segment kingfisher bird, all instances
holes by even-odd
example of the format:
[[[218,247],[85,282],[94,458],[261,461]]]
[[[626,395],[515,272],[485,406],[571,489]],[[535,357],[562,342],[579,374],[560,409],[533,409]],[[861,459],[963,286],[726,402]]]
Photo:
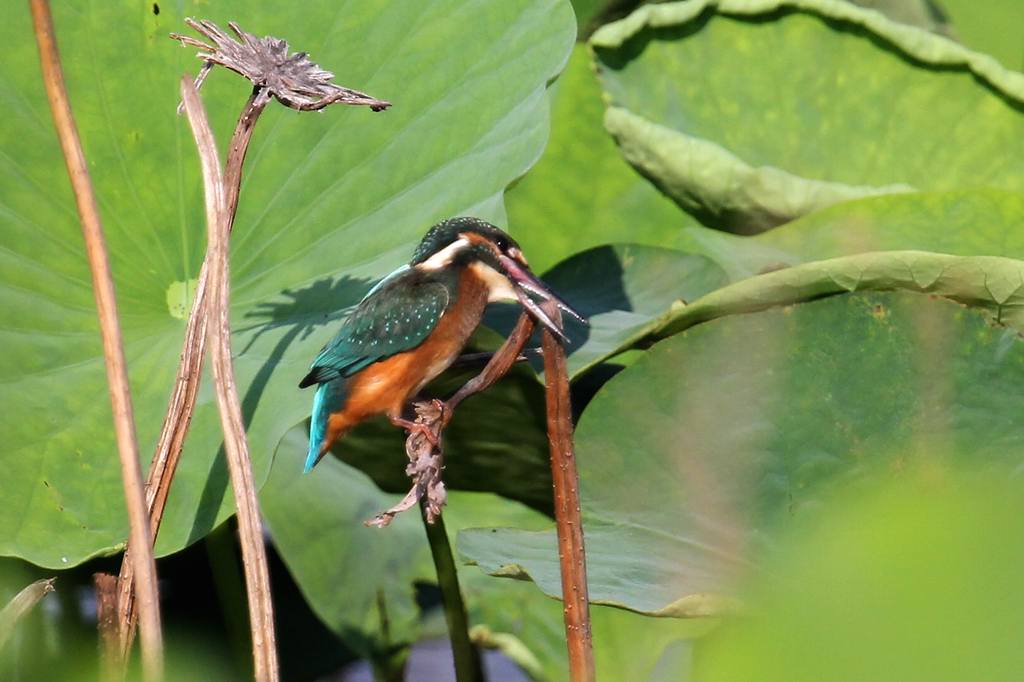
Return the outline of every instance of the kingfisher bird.
[[[457,216],[432,226],[415,250],[411,260],[379,281],[352,311],[332,340],[320,351],[299,387],[317,386],[313,402],[306,472],[310,471],[340,437],[366,418],[383,412],[395,426],[414,430],[418,425],[402,416],[408,400],[453,363],[479,324],[488,303],[498,301],[520,302],[548,330],[565,340],[560,328],[532,297],[553,303],[585,325],[586,320],[532,274],[518,244],[498,227],[477,218]]]

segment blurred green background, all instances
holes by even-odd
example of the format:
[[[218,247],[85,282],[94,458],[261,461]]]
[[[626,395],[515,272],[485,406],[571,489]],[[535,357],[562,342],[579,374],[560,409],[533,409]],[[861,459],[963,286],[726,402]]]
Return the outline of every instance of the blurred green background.
[[[78,0],[54,7],[71,93],[107,223],[146,464],[162,417],[203,245],[198,170],[184,123],[173,115],[178,77],[198,63],[164,37],[192,14],[286,37],[345,83],[395,102],[390,112],[331,111],[317,117],[269,109],[254,138],[232,250],[234,351],[268,540],[283,680],[454,680],[436,576],[419,518],[407,513],[384,531],[361,524],[407,490],[400,434],[381,420],[359,427],[311,475],[301,475],[309,397],[293,388],[314,353],[373,282],[405,260],[428,225],[446,215],[475,214],[510,230],[539,274],[592,321],[567,332],[599,679],[708,682],[1018,680],[1024,667],[1024,479],[1024,30],[1024,1],[1006,0],[691,0],[669,3],[610,0],[408,3],[112,3]],[[39,79],[27,8],[19,5],[0,32],[11,53],[0,67],[9,115],[0,128],[0,309],[3,502],[0,506],[0,605],[37,579],[56,577],[55,590],[21,616],[0,613],[0,680],[95,679],[101,672],[93,573],[117,573],[126,530],[96,325],[75,214]],[[567,680],[541,379],[524,363],[488,393],[466,402],[446,435],[447,524],[475,642],[492,681]],[[207,380],[157,548],[169,680],[251,678],[244,585],[215,407]],[[233,75],[214,73],[204,92],[220,140],[225,140],[247,88]],[[477,350],[495,349],[515,312],[496,308],[471,343]],[[449,395],[473,370],[446,373],[428,392]]]

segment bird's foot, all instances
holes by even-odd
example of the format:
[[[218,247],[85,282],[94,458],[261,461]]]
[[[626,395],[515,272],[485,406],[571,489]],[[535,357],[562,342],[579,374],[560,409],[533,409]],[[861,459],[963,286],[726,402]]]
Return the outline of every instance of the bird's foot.
[[[410,435],[419,434],[423,436],[432,446],[436,447],[440,446],[439,438],[431,425],[406,419],[399,416],[388,416],[391,423],[408,431]]]
[[[437,411],[438,413],[438,420],[442,426],[447,424],[450,419],[451,415],[446,402],[436,398],[433,398],[430,402]]]

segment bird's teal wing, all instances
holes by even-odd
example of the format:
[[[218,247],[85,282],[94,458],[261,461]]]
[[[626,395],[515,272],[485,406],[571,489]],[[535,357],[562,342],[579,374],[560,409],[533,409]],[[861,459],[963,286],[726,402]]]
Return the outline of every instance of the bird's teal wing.
[[[333,340],[323,348],[312,364],[310,371],[300,384],[300,388],[352,375],[373,363],[412,349],[422,343],[433,330],[450,303],[449,286],[435,276],[412,269],[395,272],[365,297],[346,320]]]

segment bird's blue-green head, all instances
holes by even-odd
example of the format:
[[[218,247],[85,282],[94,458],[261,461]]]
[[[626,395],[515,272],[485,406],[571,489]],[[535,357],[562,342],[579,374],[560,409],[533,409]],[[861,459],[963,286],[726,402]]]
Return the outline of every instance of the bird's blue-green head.
[[[470,217],[456,217],[441,221],[430,228],[416,249],[410,265],[416,266],[432,259],[435,263],[447,265],[457,261],[464,263],[469,262],[471,255],[491,261],[494,252],[506,253],[512,251],[522,258],[518,245],[512,238],[499,228],[481,219]]]
[[[423,270],[435,270],[453,267],[471,267],[488,284],[491,300],[519,301],[546,327],[559,336],[564,337],[559,327],[536,302],[533,297],[543,301],[552,301],[561,309],[585,324],[586,320],[553,292],[531,272],[527,261],[515,240],[499,228],[485,221],[471,217],[456,217],[442,221],[431,227],[419,244],[409,265]]]

